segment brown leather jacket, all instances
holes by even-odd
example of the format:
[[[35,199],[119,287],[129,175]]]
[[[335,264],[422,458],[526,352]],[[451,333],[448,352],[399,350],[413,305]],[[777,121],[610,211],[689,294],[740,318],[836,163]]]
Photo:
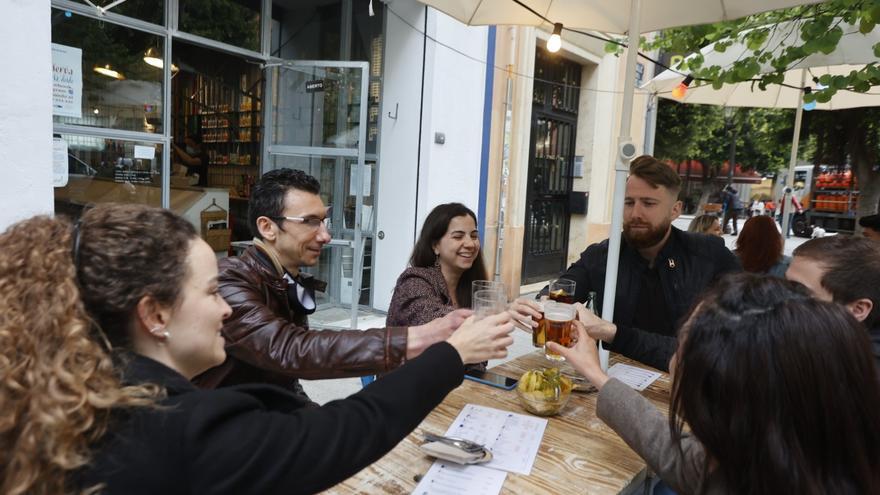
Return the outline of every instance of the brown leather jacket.
[[[230,257],[220,261],[219,285],[221,294],[232,309],[232,315],[224,322],[223,335],[226,340],[227,359],[224,363],[196,377],[195,381],[200,387],[209,388],[246,383],[272,383],[304,394],[297,379],[320,379],[353,377],[387,372],[401,365],[405,360],[407,341],[407,327],[397,327],[365,330],[309,330],[307,315],[292,312],[287,297],[287,282],[273,267],[269,267],[260,260],[255,247],[251,246],[239,257]]]

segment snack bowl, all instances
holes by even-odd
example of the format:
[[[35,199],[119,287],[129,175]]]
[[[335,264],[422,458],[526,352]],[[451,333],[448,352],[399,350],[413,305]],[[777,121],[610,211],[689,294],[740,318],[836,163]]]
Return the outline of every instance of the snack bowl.
[[[559,372],[557,368],[530,370],[522,376],[516,389],[519,400],[524,409],[533,414],[543,416],[551,416],[559,413],[567,403],[570,398],[572,387],[571,381]]]

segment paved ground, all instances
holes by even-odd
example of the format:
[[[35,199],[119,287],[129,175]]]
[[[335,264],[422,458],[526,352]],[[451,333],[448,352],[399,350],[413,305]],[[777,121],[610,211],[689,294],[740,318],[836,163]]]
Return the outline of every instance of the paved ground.
[[[347,379],[303,381],[303,386],[311,398],[317,402],[322,404],[335,399],[343,398],[361,389],[361,383],[359,378],[349,378]],[[334,308],[317,312],[311,319],[312,326],[321,327],[325,325],[344,327],[349,325],[350,313],[346,309]],[[509,355],[507,359],[490,361],[490,367],[532,351],[531,336],[517,329],[514,333],[514,343],[509,350]],[[358,319],[358,327],[362,329],[380,327],[384,326],[385,319],[383,315],[378,313],[362,312]],[[790,255],[793,249],[807,240],[793,236],[786,241],[784,250],[786,254]],[[673,223],[676,227],[686,230],[693,216],[682,216]],[[736,237],[731,235],[724,235],[726,246],[731,249],[735,248]],[[745,220],[740,220],[738,229],[742,229]]]

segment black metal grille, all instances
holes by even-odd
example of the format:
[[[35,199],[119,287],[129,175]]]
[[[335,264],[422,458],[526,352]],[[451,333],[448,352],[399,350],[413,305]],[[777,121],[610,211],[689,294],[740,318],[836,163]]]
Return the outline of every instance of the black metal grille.
[[[554,277],[564,269],[567,257],[569,226],[569,204],[568,200],[572,185],[572,170],[581,67],[575,63],[553,57],[542,49],[538,49],[536,60],[527,197],[522,276],[523,283],[531,283]]]

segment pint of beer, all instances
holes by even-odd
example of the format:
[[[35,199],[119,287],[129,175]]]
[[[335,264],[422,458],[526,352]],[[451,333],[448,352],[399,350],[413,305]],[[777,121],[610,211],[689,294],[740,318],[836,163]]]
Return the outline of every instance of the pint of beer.
[[[538,325],[532,329],[532,336],[533,346],[541,348],[544,346],[546,339],[546,320],[543,315],[543,301],[537,301],[537,303],[541,308],[541,315],[539,318],[531,317]]]
[[[573,305],[551,301],[544,302],[544,321],[546,342],[555,342],[565,347],[569,347],[572,342],[572,323],[576,315],[576,311]],[[552,352],[545,346],[545,357],[552,360],[565,360],[562,356]]]

